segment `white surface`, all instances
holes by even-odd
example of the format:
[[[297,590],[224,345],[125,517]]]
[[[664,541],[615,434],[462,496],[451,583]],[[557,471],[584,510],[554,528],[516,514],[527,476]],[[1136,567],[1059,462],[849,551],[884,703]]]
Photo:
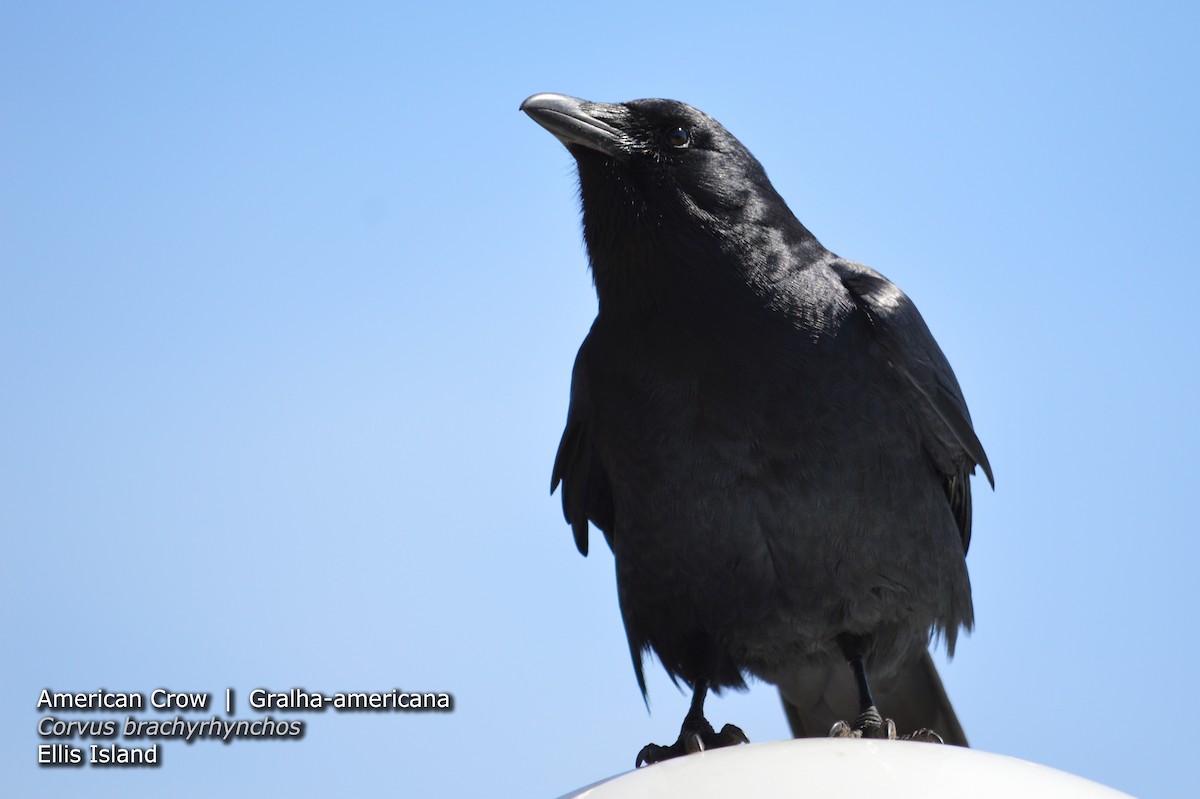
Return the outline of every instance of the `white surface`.
[[[1076,776],[1018,759],[957,747],[914,742],[847,739],[806,739],[725,748],[674,759],[619,776],[572,793],[561,799],[640,799],[644,797],[664,797],[764,799],[768,797],[802,797],[809,798],[866,796],[887,799],[943,799],[969,797],[975,799],[1053,797],[1060,799],[1119,799],[1128,795]]]

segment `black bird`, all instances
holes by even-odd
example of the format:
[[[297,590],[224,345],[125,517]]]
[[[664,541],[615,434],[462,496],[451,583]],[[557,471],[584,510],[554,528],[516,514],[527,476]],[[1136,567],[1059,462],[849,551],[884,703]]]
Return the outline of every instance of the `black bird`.
[[[564,143],[577,162],[585,237],[600,308],[574,364],[568,419],[553,469],[552,490],[562,483],[563,508],[580,552],[587,555],[589,522],[603,533],[615,557],[620,606],[639,685],[644,696],[643,654],[652,649],[671,677],[692,687],[693,700],[675,745],[644,747],[637,764],[747,740],[735,726],[716,733],[702,715],[706,691],[744,687],[747,674],[779,685],[796,735],[828,735],[835,720],[833,735],[895,736],[895,727],[876,711],[876,701],[905,728],[935,727],[953,743],[967,743],[927,653],[931,636],[941,636],[952,654],[958,630],[973,626],[973,610],[965,556],[971,536],[970,476],[978,464],[992,482],[991,469],[950,366],[911,300],[880,273],[829,252],[795,217],[746,148],[711,117],[683,103],[655,98],[608,105],[555,94],[536,94],[520,108]]]

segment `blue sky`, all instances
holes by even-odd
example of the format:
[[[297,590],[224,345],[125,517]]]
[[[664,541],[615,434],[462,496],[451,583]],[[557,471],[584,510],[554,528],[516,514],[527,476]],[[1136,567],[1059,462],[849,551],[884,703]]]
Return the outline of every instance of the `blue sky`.
[[[1197,11],[1187,4],[632,4],[403,7],[399,4],[45,3],[0,6],[0,524],[7,547],[0,569],[4,669],[0,695],[0,788],[7,795],[179,796],[398,791],[406,795],[554,796],[627,768],[644,742],[673,740],[688,701],[651,665],[648,715],[630,669],[607,551],[579,558],[548,486],[575,351],[596,310],[579,233],[572,159],[516,107],[529,93],[554,90],[603,101],[669,96],[708,110],[749,146],[802,221],[832,250],[880,269],[913,296],[956,370],[998,478],[995,493],[977,487],[971,565],[978,625],[942,673],[974,746],[1069,770],[1141,796],[1188,796],[1190,697],[1198,675],[1196,337]],[[121,690],[447,690],[457,699],[452,715],[309,715],[302,742],[166,743],[158,771],[38,770],[35,760],[38,691]],[[754,741],[787,735],[774,689],[761,685],[710,703],[710,719],[740,724]]]

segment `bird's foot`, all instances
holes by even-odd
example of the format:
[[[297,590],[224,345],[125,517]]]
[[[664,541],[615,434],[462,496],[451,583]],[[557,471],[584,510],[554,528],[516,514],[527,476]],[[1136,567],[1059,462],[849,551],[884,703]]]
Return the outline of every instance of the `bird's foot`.
[[[856,718],[852,724],[845,721],[837,721],[830,730],[830,737],[845,737],[896,740],[898,736],[895,724],[891,719],[884,719],[879,713],[876,707],[872,705],[865,710]]]
[[[697,720],[685,719],[678,740],[670,746],[662,746],[655,744],[649,744],[642,748],[637,757],[636,768],[669,759],[706,750],[745,743],[750,741],[741,729],[731,724],[726,724],[718,734],[707,720],[700,718]]]
[[[933,730],[923,728],[902,736],[898,736],[895,721],[883,718],[875,707],[871,706],[857,717],[852,724],[842,721],[836,722],[830,730],[830,737],[879,739],[890,740],[908,740],[935,743],[944,743],[943,739]]]

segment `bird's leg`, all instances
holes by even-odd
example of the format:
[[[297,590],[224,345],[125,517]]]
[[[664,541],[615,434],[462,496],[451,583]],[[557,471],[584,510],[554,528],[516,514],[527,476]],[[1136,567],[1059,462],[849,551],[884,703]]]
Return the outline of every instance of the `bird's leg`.
[[[745,734],[738,727],[727,723],[718,734],[704,717],[703,706],[709,684],[703,680],[696,680],[693,686],[693,696],[689,710],[682,724],[678,740],[670,746],[664,746],[649,744],[642,748],[637,757],[636,767],[655,763],[672,758],[705,750],[750,742]]]
[[[853,670],[861,711],[852,724],[842,721],[836,722],[830,732],[830,737],[859,737],[895,740],[899,738],[894,721],[882,717],[875,705],[866,672],[863,638],[857,636],[843,635],[838,637],[838,643]],[[944,743],[941,737],[934,731],[922,728],[904,736],[900,739]]]
[[[844,634],[837,637],[837,642],[853,671],[859,702],[859,714],[852,724],[842,721],[836,722],[830,732],[831,737],[860,737],[893,739],[897,737],[895,724],[889,719],[884,719],[876,708],[866,673],[865,658],[865,640],[861,637]]]

